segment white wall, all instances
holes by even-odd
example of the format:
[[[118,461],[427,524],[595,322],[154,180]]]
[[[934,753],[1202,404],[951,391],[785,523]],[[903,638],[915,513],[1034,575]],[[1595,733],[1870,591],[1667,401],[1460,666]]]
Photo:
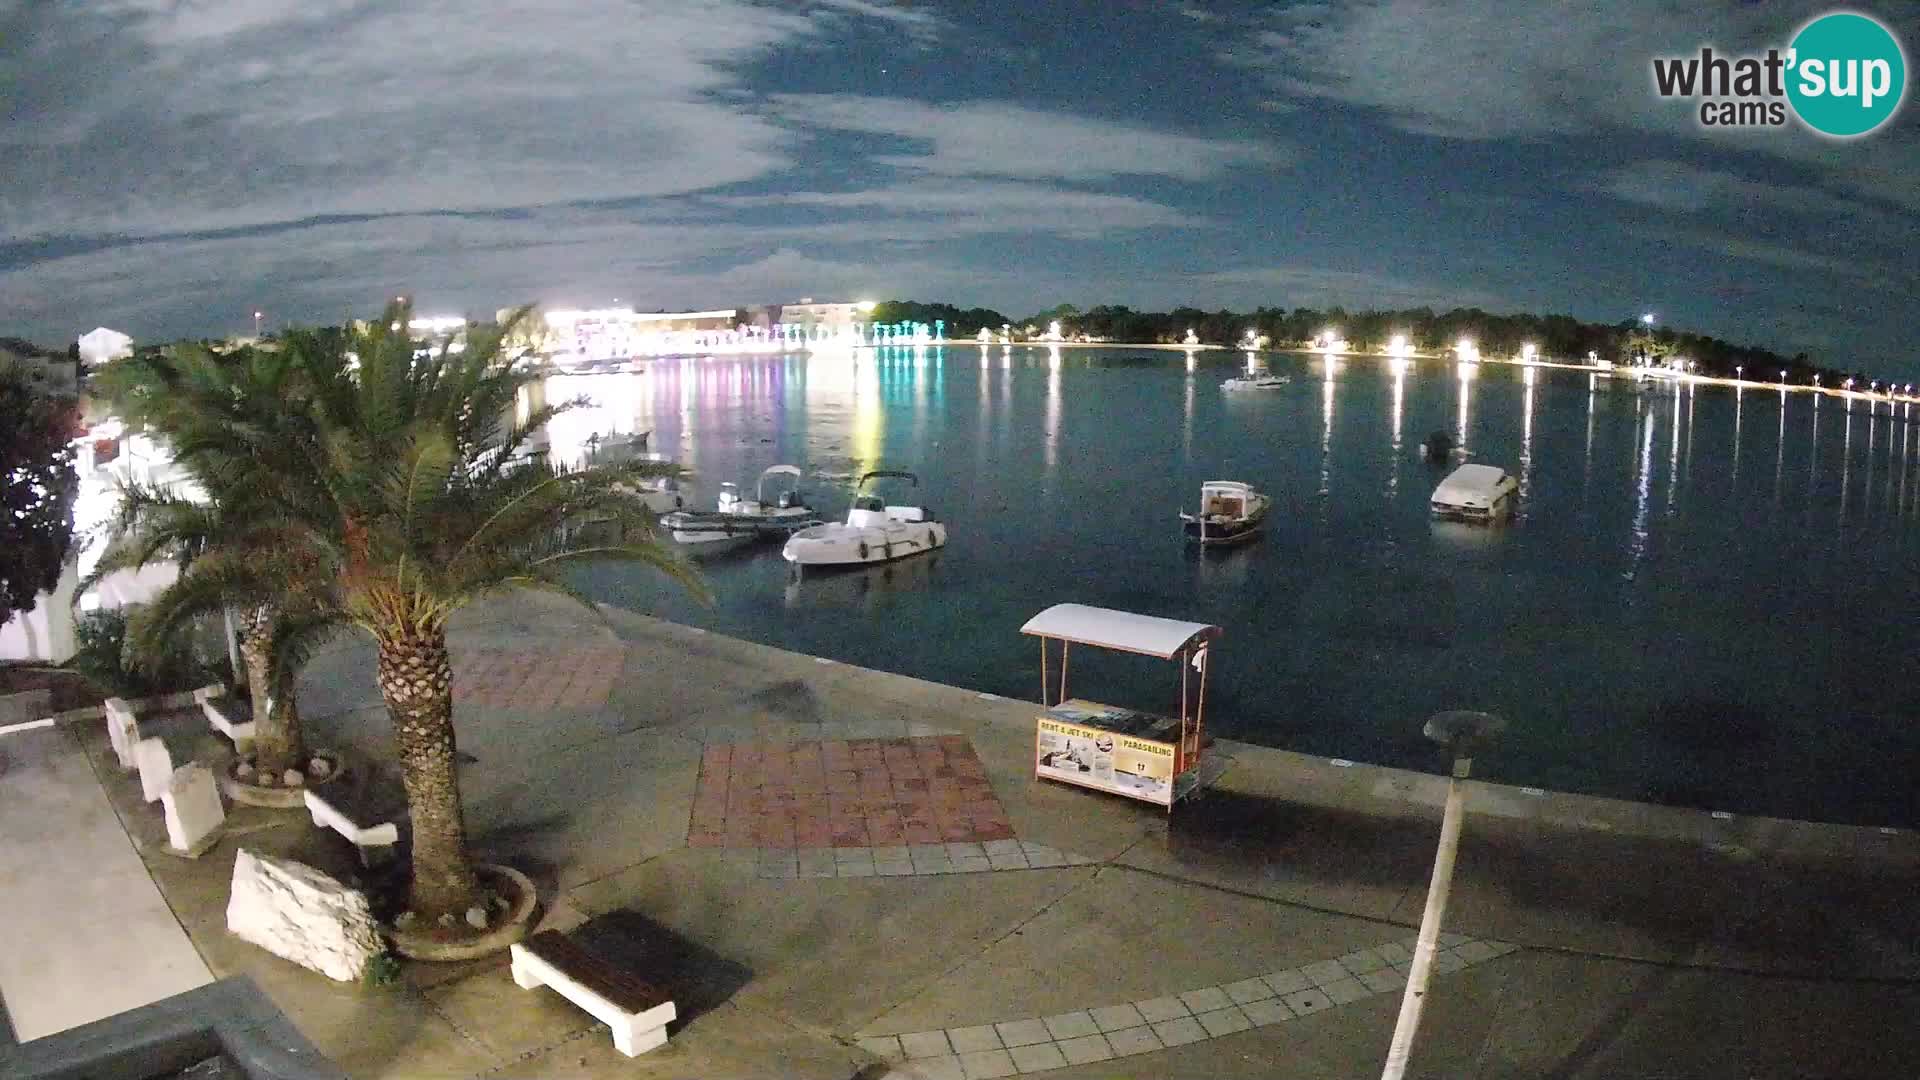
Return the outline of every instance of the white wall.
[[[69,558],[54,592],[41,594],[33,611],[16,614],[0,627],[0,659],[37,660],[55,664],[64,663],[76,653],[75,619],[72,607],[78,576],[75,559]]]

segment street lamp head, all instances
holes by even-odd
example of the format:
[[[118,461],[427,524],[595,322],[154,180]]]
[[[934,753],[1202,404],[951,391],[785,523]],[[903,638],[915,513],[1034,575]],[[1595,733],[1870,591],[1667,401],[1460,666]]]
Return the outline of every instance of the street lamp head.
[[[1654,313],[1648,312],[1641,315],[1641,322],[1645,325],[1651,327],[1655,321],[1655,317]]]

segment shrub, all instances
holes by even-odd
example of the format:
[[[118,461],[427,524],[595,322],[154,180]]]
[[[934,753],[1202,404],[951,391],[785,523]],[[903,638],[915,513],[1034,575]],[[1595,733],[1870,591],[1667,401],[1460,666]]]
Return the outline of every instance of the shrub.
[[[77,653],[67,665],[110,695],[128,698],[140,698],[189,690],[219,680],[219,668],[205,656],[196,641],[176,640],[168,643],[165,653],[142,661],[133,656],[128,644],[128,616],[121,611],[102,609],[84,614],[76,622]]]

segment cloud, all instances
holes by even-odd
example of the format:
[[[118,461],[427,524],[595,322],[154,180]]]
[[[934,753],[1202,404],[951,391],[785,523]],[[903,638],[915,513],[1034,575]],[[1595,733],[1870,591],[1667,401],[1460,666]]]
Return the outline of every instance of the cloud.
[[[1126,176],[1162,177],[1191,181],[1210,180],[1237,168],[1275,168],[1291,160],[1290,149],[1278,143],[1188,136],[996,101],[979,101],[940,105],[906,99],[823,94],[775,96],[772,103],[780,116],[793,125],[894,138],[925,148],[915,153],[876,154],[875,161],[900,169],[937,175],[1094,181]]]
[[[1584,0],[1547,0],[1525,4],[1478,0],[1439,4],[1423,0],[1362,0],[1339,6],[1316,4],[1278,9],[1222,53],[1229,62],[1261,72],[1275,89],[1298,101],[1328,101],[1373,111],[1396,128],[1421,135],[1470,140],[1571,138],[1618,143],[1627,137],[1683,140],[1731,156],[1819,171],[1821,187],[1911,211],[1920,210],[1920,127],[1898,122],[1868,138],[1844,141],[1823,139],[1792,124],[1780,129],[1732,130],[1701,127],[1689,102],[1660,99],[1652,90],[1652,58],[1695,54],[1705,44],[1732,54],[1785,46],[1802,18],[1763,4],[1676,5],[1660,0],[1618,0],[1599,9]],[[1920,34],[1920,24],[1899,28],[1911,42]]]
[[[1920,241],[1920,220],[1854,196],[1841,196],[1817,185],[1762,182],[1731,172],[1670,160],[1652,160],[1608,170],[1597,178],[1592,189],[1629,204],[1651,208],[1692,223],[1636,225],[1634,230],[1652,241],[1677,241],[1739,259],[1793,270],[1812,271],[1845,280],[1881,287],[1913,288],[1920,285],[1912,260],[1913,246]],[[1708,222],[1722,226],[1714,229],[1700,227]]]
[[[896,28],[905,30],[919,40],[928,40],[940,31],[948,28],[948,23],[933,12],[904,3],[885,3],[872,0],[815,0],[821,8],[835,10],[886,23]]]
[[[1034,232],[1083,237],[1166,226],[1196,226],[1204,223],[1172,208],[1138,197],[1078,190],[1034,183],[935,177],[919,177],[876,188],[834,192],[806,191],[772,195],[706,197],[701,205],[726,208],[795,207],[840,211],[866,228],[875,224],[875,214],[889,215],[923,236],[955,236],[999,232]]]
[[[1202,226],[1206,223],[1146,199],[1017,182],[924,177],[870,190],[749,196],[696,196],[652,201],[648,207],[556,206],[512,212],[409,214],[333,219],[50,249],[22,270],[0,274],[0,309],[14,313],[8,330],[55,342],[103,321],[143,339],[244,328],[254,308],[267,309],[273,322],[328,322],[402,292],[424,305],[481,313],[524,300],[570,305],[603,303],[615,296],[660,307],[760,302],[829,292],[835,278],[808,286],[789,262],[751,271],[771,248],[862,271],[867,288],[902,288],[901,279],[872,270],[890,262],[922,267],[921,279],[969,296],[1006,275],[1005,267],[987,275],[942,245],[988,236],[1011,237],[1024,246],[1043,236],[1071,243],[1154,228]],[[1033,272],[1040,278],[1065,275],[1065,268],[1047,265]]]
[[[1429,306],[1439,309],[1454,307],[1478,307],[1491,310],[1514,310],[1518,306],[1496,293],[1454,281],[1414,281],[1375,272],[1334,270],[1320,267],[1270,266],[1241,268],[1196,274],[1187,279],[1188,287],[1228,304],[1249,308],[1261,305],[1328,307],[1385,310]]]
[[[1367,0],[1338,7],[1319,5],[1280,9],[1249,40],[1232,48],[1230,59],[1262,71],[1280,88],[1297,97],[1325,99],[1378,110],[1398,127],[1414,133],[1476,139],[1588,132],[1596,124],[1642,126],[1661,121],[1660,105],[1651,94],[1650,60],[1655,55],[1684,54],[1711,40],[1742,47],[1769,41],[1792,29],[1758,6],[1680,7],[1655,0],[1626,0],[1598,9],[1584,0],[1550,0],[1522,5],[1476,0],[1441,5],[1420,0]]]
[[[1620,166],[1599,174],[1592,189],[1626,202],[1681,213],[1756,211],[1833,220],[1847,220],[1895,232],[1913,232],[1916,228],[1915,218],[1856,195],[1839,195],[1817,184],[1775,182],[1752,179],[1730,170],[1709,168],[1682,161],[1657,159]]]
[[[102,0],[84,5],[26,5],[0,23],[0,83],[13,113],[0,134],[0,239],[65,234],[154,234],[300,220],[322,215],[486,209],[710,190],[767,176],[789,166],[795,134],[740,97],[742,69],[785,47],[816,46],[844,32],[849,19],[932,27],[932,16],[897,5],[858,0],[777,5],[749,0],[633,0],[614,9],[584,0],[524,0],[474,9],[448,0],[376,6],[352,0],[233,0],[221,3],[178,3],[173,0]]]

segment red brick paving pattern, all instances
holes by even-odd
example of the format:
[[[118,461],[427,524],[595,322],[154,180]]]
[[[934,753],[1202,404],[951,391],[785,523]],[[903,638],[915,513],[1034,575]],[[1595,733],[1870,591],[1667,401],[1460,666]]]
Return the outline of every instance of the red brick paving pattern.
[[[453,657],[455,703],[493,707],[539,709],[589,709],[604,706],[624,668],[626,646],[597,644],[567,650],[475,649],[456,652]]]
[[[967,739],[956,736],[816,741],[787,744],[725,744],[708,746],[704,752],[689,837],[694,847],[765,848],[877,847],[1013,839],[1012,827]]]

